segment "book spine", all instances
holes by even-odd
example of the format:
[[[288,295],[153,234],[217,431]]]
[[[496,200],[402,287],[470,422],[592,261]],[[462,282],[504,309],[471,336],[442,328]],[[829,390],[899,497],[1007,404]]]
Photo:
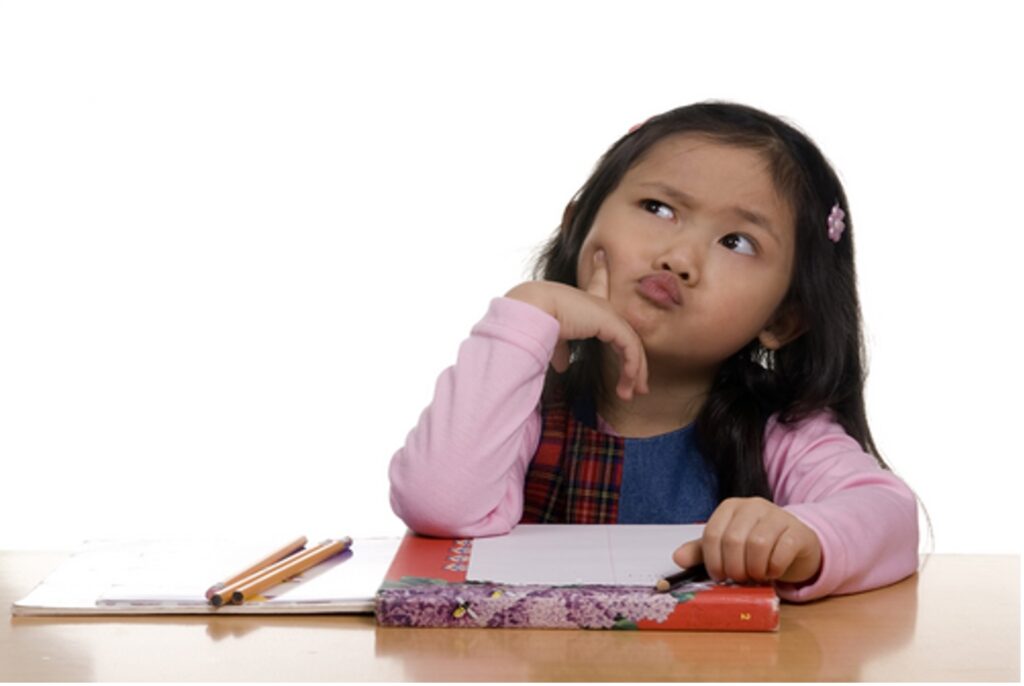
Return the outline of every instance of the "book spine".
[[[750,593],[718,593],[714,591],[687,595],[658,594],[645,587],[601,587],[597,586],[563,587],[526,586],[504,587],[487,584],[425,584],[382,588],[376,599],[375,613],[380,626],[429,627],[572,628],[601,629],[760,631],[772,631],[778,628],[778,601],[774,594],[761,590]]]
[[[776,594],[762,591],[745,594],[732,594],[725,592],[710,592],[696,595],[691,601],[681,603],[666,622],[658,624],[644,620],[639,621],[637,629],[649,629],[756,632],[766,632],[777,631],[779,627],[779,600]]]

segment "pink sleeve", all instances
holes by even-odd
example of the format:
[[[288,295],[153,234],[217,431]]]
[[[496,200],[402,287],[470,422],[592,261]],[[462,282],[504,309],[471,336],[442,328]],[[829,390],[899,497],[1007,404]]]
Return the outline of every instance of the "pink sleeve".
[[[487,313],[461,345],[455,365],[440,374],[432,403],[422,414],[416,427],[409,433],[404,447],[393,456],[389,469],[392,508],[405,523],[418,533],[446,537],[473,537],[507,533],[522,517],[525,472],[538,444],[541,425],[539,403],[548,365],[560,331],[557,320],[536,307],[513,299],[499,298],[493,300]]]
[[[789,601],[806,601],[830,595],[854,593],[894,583],[914,573],[917,569],[918,525],[916,497],[904,482],[889,471],[882,469],[828,413],[820,413],[794,425],[782,425],[772,418],[766,430],[765,465],[776,504],[785,508],[817,533],[822,546],[823,560],[819,576],[809,584],[777,584],[780,596]]]

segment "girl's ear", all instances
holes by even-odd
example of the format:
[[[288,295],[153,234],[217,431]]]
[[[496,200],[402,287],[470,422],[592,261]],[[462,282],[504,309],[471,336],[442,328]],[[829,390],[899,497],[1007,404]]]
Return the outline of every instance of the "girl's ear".
[[[757,337],[764,348],[775,351],[796,339],[806,331],[802,318],[796,308],[792,306],[783,306],[775,315],[766,327]]]

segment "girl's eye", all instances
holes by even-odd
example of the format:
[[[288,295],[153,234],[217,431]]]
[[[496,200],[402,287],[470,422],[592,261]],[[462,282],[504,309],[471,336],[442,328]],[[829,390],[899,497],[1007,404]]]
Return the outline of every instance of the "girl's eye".
[[[720,240],[721,244],[728,248],[740,254],[751,255],[756,255],[756,248],[754,243],[748,238],[741,234],[732,233],[727,235]]]
[[[671,220],[675,218],[675,214],[671,207],[657,200],[647,199],[641,202],[642,208],[646,211],[662,218]]]

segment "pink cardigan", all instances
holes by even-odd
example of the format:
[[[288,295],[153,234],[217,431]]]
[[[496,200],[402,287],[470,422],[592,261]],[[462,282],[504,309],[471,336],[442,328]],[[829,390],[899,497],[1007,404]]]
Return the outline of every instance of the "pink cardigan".
[[[525,473],[539,442],[541,423],[539,404],[546,371],[559,334],[558,322],[540,309],[513,299],[497,298],[460,347],[457,362],[439,376],[433,401],[408,436],[404,447],[393,456],[390,468],[392,508],[404,522],[419,533],[448,537],[476,537],[507,533],[522,516]],[[767,424],[764,461],[775,503],[799,518],[819,535],[823,553],[822,570],[814,582],[807,585],[776,584],[781,597],[802,602],[829,595],[858,592],[893,583],[915,572],[917,565],[918,524],[915,494],[897,477],[882,468],[825,412],[794,425],[782,425],[772,420]]]

